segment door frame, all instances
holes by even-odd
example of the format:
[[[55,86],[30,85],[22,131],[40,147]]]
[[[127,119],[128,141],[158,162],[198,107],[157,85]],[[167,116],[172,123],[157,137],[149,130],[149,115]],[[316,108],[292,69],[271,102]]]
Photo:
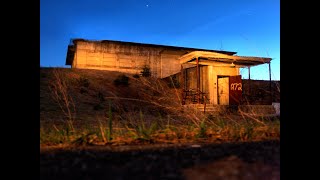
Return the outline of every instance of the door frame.
[[[217,75],[217,105],[222,105],[220,104],[219,91],[219,86],[218,79],[221,78],[228,78],[228,89],[229,91],[229,81],[230,75]],[[228,91],[228,104],[229,106],[229,104],[230,96],[229,98],[230,95]]]

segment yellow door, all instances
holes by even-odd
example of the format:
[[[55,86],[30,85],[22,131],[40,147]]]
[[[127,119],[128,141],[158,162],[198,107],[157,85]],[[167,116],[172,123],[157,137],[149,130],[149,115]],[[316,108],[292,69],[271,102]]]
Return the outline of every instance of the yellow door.
[[[229,105],[229,77],[222,77],[218,78],[218,104],[221,105]]]

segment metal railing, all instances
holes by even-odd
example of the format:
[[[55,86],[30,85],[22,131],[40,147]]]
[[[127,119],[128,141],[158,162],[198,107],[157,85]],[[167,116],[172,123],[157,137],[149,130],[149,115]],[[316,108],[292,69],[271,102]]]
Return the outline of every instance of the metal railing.
[[[194,104],[204,104],[204,114],[206,110],[206,105],[208,100],[209,100],[207,96],[207,93],[203,92],[199,90],[192,89],[186,90],[184,88],[183,93],[182,104],[184,105],[189,100]]]

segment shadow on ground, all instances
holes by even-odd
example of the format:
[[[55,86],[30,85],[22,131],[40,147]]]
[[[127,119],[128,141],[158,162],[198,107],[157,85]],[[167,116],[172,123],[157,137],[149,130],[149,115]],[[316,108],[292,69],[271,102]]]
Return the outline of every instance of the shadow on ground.
[[[153,145],[129,146],[111,146],[95,147],[97,146],[81,147],[45,148],[40,148],[40,179],[57,179],[61,180],[66,179],[133,179],[230,179],[280,179],[280,141],[262,141],[260,142],[232,143],[215,144]]]

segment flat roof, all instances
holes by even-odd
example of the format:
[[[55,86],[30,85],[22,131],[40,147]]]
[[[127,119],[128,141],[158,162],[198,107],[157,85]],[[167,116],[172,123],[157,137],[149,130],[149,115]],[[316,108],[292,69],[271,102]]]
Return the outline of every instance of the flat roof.
[[[217,63],[217,62],[225,64],[229,64],[233,63],[235,65],[239,67],[252,66],[268,63],[273,59],[271,58],[262,57],[244,56],[237,56],[224,54],[215,52],[198,51],[194,51],[180,57],[180,63],[182,64],[186,63],[190,63],[194,64],[196,59],[196,58],[200,58],[199,63],[202,64],[209,65],[213,65],[213,63]]]
[[[167,45],[151,44],[146,43],[128,42],[124,41],[108,40],[90,40],[78,38],[74,38],[76,39],[71,39],[70,43],[68,46],[67,54],[66,59],[66,65],[71,65],[74,57],[75,50],[74,45],[78,42],[90,42],[105,43],[109,43],[109,42],[113,43],[117,43],[127,45],[133,45],[144,46],[160,48],[164,48],[174,50],[178,50],[197,51],[216,52],[223,54],[232,55],[236,54],[237,52],[228,51],[218,50],[207,49],[195,48],[186,47],[172,46]]]
[[[217,50],[208,49],[196,48],[187,47],[173,46],[168,45],[152,44],[145,43],[129,42],[124,41],[106,40],[94,40],[78,39],[74,39],[71,41],[75,44],[77,41],[88,42],[93,42],[106,43],[110,42],[114,43],[118,43],[132,45],[148,46],[155,47],[160,47],[174,49],[192,50],[196,51],[196,50],[200,51],[204,51],[219,52],[220,53],[232,55],[238,53],[236,52],[229,51]]]

